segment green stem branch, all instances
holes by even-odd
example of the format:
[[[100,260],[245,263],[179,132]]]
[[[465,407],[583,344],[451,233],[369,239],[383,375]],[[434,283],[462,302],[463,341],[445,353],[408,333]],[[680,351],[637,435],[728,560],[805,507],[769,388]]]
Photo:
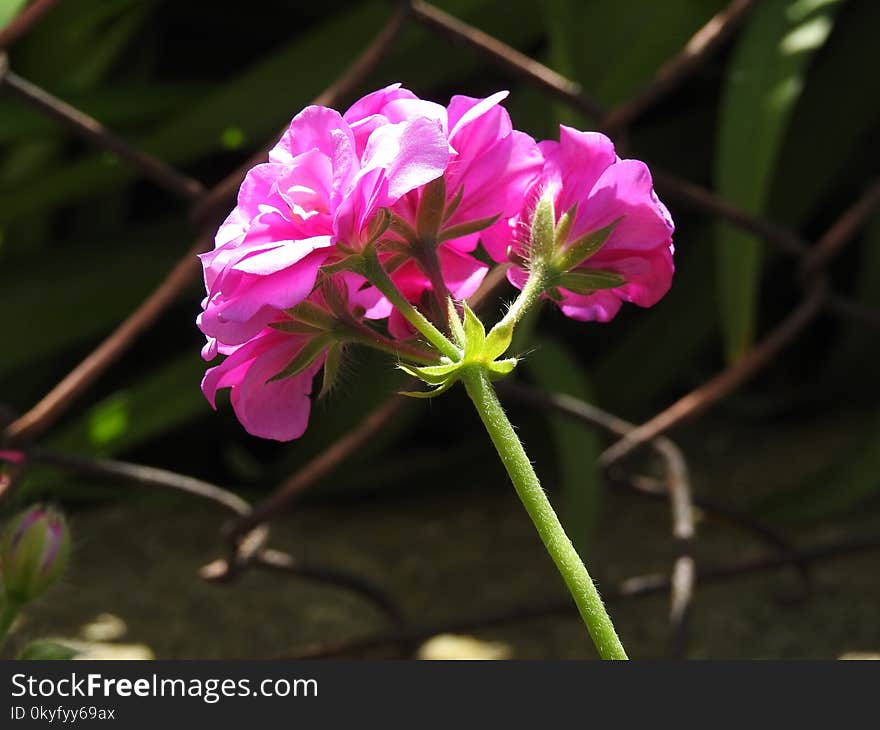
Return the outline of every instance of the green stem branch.
[[[438,253],[436,240],[424,239],[415,240],[412,245],[413,253],[421,268],[428,278],[431,284],[433,297],[435,321],[446,321],[447,301],[450,295],[443,276]]]
[[[361,344],[411,362],[426,365],[438,364],[439,358],[435,351],[410,343],[390,339],[364,325],[359,323],[346,331],[346,335],[354,341]]]
[[[513,327],[520,322],[533,305],[538,302],[547,285],[548,273],[545,267],[536,263],[531,269],[527,280],[524,286],[501,320],[494,327],[499,328],[508,326]]]
[[[563,578],[602,659],[625,660],[627,656],[588,572],[564,530],[547,497],[524,449],[504,411],[484,370],[478,366],[463,370],[462,379],[467,392],[478,412],[526,510],[533,522],[546,548]]]
[[[420,333],[444,355],[455,361],[459,361],[462,357],[460,350],[404,297],[382,266],[374,251],[364,253],[363,266],[363,274]]]

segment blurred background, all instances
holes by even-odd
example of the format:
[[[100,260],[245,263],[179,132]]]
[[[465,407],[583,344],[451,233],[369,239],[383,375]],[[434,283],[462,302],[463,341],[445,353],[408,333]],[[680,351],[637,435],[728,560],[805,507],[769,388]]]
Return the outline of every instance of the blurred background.
[[[825,551],[826,546],[880,537],[880,344],[874,307],[880,307],[880,215],[867,214],[827,269],[829,285],[858,317],[828,307],[744,386],[669,433],[685,454],[697,507],[693,555],[698,569],[684,654],[691,658],[808,657],[880,654],[880,574],[877,551]],[[433,625],[446,639],[379,642],[374,655],[591,657],[595,654],[463,391],[433,401],[406,402],[351,454],[272,520],[272,544],[305,561],[360,577],[393,598],[409,625]],[[342,73],[388,21],[393,4],[376,1],[181,3],[164,0],[60,1],[7,51],[13,72],[99,120],[119,136],[211,187],[267,144],[289,119]],[[880,163],[879,4],[870,0],[766,0],[748,4],[698,67],[614,136],[621,152],[715,191],[733,205],[815,241],[874,184]],[[61,636],[161,658],[264,657],[297,653],[301,647],[389,632],[388,618],[363,596],[335,583],[252,571],[219,586],[201,579],[199,568],[224,554],[224,511],[195,499],[33,463],[2,502],[3,515],[41,498],[63,505],[71,519],[75,544],[66,580],[27,612],[17,634]],[[161,281],[197,237],[186,204],[10,93],[0,93],[0,399],[6,420],[25,412],[100,343]],[[796,259],[658,187],[676,222],[676,275],[671,293],[649,312],[627,305],[610,324],[580,324],[547,307],[518,346],[529,354],[515,376],[539,390],[567,393],[639,424],[751,352],[804,297]],[[179,298],[33,445],[54,453],[124,460],[198,477],[258,502],[362,420],[402,385],[393,361],[356,350],[336,391],[315,405],[307,435],[289,445],[257,440],[242,430],[225,399],[215,414],[200,393],[202,338],[194,323],[202,293],[195,278]],[[639,495],[631,483],[662,477],[662,464],[646,449],[604,471],[596,463],[610,437],[546,409],[505,398],[536,467],[599,584],[631,657],[660,657],[671,650],[668,590],[622,597],[629,577],[667,575],[677,555],[668,502]],[[727,3],[723,0],[551,0],[444,0],[436,6],[579,83],[586,94],[607,109],[634,97]],[[600,124],[472,49],[412,20],[405,22],[386,55],[340,106],[395,80],[441,104],[457,93],[479,96],[507,88],[514,125],[540,138],[556,137],[559,122],[591,130]],[[776,569],[717,572],[788,554]],[[27,5],[20,0],[0,2],[0,28]],[[507,290],[482,310],[492,321],[510,294]]]

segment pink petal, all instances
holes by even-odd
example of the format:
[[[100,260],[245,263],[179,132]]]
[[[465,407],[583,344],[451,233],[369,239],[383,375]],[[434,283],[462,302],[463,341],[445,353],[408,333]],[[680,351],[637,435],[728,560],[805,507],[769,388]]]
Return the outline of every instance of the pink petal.
[[[674,228],[670,215],[653,191],[651,175],[646,165],[638,160],[623,160],[605,169],[585,202],[581,203],[569,239],[573,240],[592,231],[605,227],[617,219],[621,219],[602,248],[621,248],[632,250],[655,248],[671,239]]]
[[[296,156],[314,149],[318,150],[327,157],[333,158],[339,146],[347,143],[353,153],[354,147],[354,139],[349,126],[338,112],[330,108],[318,106],[309,106],[296,115],[279,141],[269,152],[269,162],[290,164]]]
[[[479,287],[486,275],[489,267],[485,264],[470,256],[444,244],[439,249],[439,254],[442,276],[447,287],[453,297],[460,300],[470,297]]]
[[[539,144],[546,161],[543,174],[545,186],[558,188],[557,215],[565,213],[575,204],[585,200],[603,173],[618,160],[613,144],[610,139],[603,134],[595,132],[582,132],[560,124],[560,142],[546,141]]]
[[[421,117],[396,124],[390,124],[379,128],[370,136],[363,158],[363,169],[383,168],[387,171],[389,200],[382,205],[390,205],[406,193],[441,176],[445,170],[449,159],[448,145],[441,124],[435,120]]]
[[[272,382],[266,382],[283,369],[297,353],[294,349],[279,347],[254,360],[239,384],[232,389],[231,400],[235,413],[247,432],[254,436],[280,441],[289,441],[300,437],[305,432],[310,414],[312,383],[314,376],[323,364],[324,356],[320,357],[303,372],[298,375]]]

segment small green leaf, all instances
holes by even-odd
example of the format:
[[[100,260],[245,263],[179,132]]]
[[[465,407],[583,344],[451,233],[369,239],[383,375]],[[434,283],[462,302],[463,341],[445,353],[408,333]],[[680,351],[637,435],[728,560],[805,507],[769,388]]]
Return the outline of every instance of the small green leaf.
[[[554,203],[550,197],[543,197],[538,203],[533,216],[530,234],[529,256],[534,260],[541,260],[548,261],[553,257],[555,246],[555,216]]]
[[[563,288],[578,294],[589,294],[597,290],[614,288],[625,283],[624,277],[613,272],[598,270],[591,270],[587,271],[573,271],[560,275],[557,280],[559,286]]]
[[[441,176],[429,183],[423,189],[416,218],[416,235],[423,240],[431,240],[436,238],[440,228],[446,206],[446,190],[445,177]]]
[[[588,259],[600,249],[622,218],[622,216],[605,227],[585,235],[563,250],[557,258],[555,264],[558,270],[565,272],[574,268]]]
[[[450,331],[459,347],[464,347],[465,339],[465,332],[460,318],[452,298],[447,298],[448,319]]]
[[[464,359],[479,359],[483,350],[486,339],[485,329],[482,323],[470,308],[466,302],[463,303],[465,344]]]
[[[285,378],[294,376],[302,372],[317,359],[328,346],[335,341],[333,335],[324,335],[308,340],[302,348],[286,367],[267,381],[267,383],[277,381]]]

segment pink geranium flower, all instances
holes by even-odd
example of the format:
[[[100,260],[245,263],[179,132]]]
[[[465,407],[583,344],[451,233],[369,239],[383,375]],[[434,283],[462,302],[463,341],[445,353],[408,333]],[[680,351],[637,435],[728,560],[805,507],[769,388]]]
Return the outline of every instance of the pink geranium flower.
[[[438,122],[423,116],[375,127],[364,143],[362,152],[356,150],[352,128],[332,109],[312,106],[295,117],[285,135],[269,153],[269,162],[251,169],[241,187],[237,205],[217,233],[215,250],[201,256],[207,293],[198,323],[204,333],[226,344],[242,344],[262,331],[278,310],[289,308],[306,298],[313,289],[319,267],[345,249],[360,247],[378,211],[395,203],[404,194],[440,176],[446,168],[449,155],[445,136]]]
[[[531,137],[513,129],[509,115],[500,104],[508,92],[499,92],[485,99],[454,95],[447,108],[418,98],[410,91],[396,84],[368,95],[354,104],[343,116],[353,129],[357,147],[362,147],[377,127],[416,117],[432,118],[440,124],[447,138],[450,156],[443,178],[444,209],[432,234],[440,244],[436,246],[444,287],[457,299],[465,299],[475,292],[489,268],[469,254],[476,248],[481,231],[498,219],[514,215],[521,205],[525,193],[537,178],[543,161],[538,146]],[[427,188],[421,186],[403,195],[390,208],[396,220],[387,238],[412,245],[417,235],[417,221]],[[411,302],[418,303],[424,294],[433,290],[434,285],[415,249],[404,264],[392,271],[392,277]],[[412,332],[402,318],[393,316],[392,329],[400,337]]]
[[[250,434],[264,438],[285,441],[300,437],[306,429],[311,405],[310,398],[314,376],[323,364],[324,355],[319,356],[302,372],[294,376],[272,381],[302,350],[308,342],[308,336],[289,334],[267,327],[244,344],[233,346],[219,346],[218,351],[227,356],[220,365],[209,369],[202,380],[202,390],[212,407],[216,408],[216,394],[219,389],[230,387],[232,405],[238,419]]]
[[[322,319],[331,324],[341,318],[362,319],[383,319],[389,316],[390,308],[372,287],[367,287],[362,277],[348,273],[341,273],[326,281],[310,295],[303,306],[308,306],[308,316],[299,316],[297,308],[288,312],[276,311],[272,322],[245,343],[236,345],[224,345],[211,337],[204,351],[206,359],[212,359],[217,353],[227,356],[223,362],[207,371],[202,382],[202,390],[212,407],[216,408],[217,390],[231,388],[231,403],[239,420],[248,432],[255,436],[282,441],[298,438],[306,429],[310,412],[313,378],[323,365],[330,349],[338,344],[328,328],[322,327]],[[296,372],[284,373],[297,363]]]
[[[644,163],[636,160],[621,160],[616,154],[612,143],[604,134],[583,132],[560,126],[560,142],[544,141],[539,145],[545,160],[540,178],[526,195],[529,201],[518,214],[501,221],[483,236],[483,244],[495,261],[513,260],[520,263],[528,258],[526,235],[529,219],[538,199],[543,196],[552,197],[557,219],[571,211],[573,220],[563,247],[613,224],[613,228],[601,248],[575,268],[575,272],[606,272],[618,275],[622,283],[611,288],[580,292],[557,288],[553,294],[560,308],[567,316],[580,320],[608,321],[615,316],[624,300],[646,307],[656,303],[669,289],[674,269],[672,236],[674,228],[670,214],[654,192],[650,172]],[[522,288],[527,276],[524,266],[514,266],[507,276],[515,286]]]

